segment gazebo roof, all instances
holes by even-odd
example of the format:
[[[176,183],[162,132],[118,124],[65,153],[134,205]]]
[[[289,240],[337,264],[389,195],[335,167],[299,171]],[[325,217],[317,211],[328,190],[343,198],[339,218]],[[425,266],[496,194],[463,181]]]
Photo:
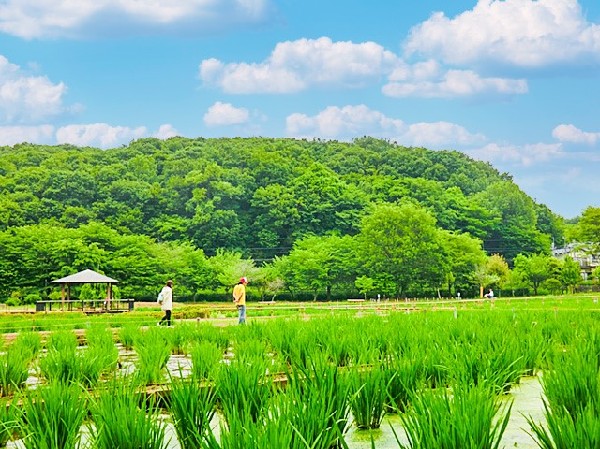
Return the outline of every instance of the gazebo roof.
[[[86,269],[78,273],[71,275],[52,281],[52,282],[56,283],[69,284],[92,283],[118,283],[118,281],[116,280],[96,272],[90,269]]]

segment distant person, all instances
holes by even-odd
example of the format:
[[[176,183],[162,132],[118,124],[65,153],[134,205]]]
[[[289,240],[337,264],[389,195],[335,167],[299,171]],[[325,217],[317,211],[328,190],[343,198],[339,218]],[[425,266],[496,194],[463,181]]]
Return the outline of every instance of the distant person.
[[[236,306],[238,310],[238,324],[245,324],[246,320],[246,286],[248,282],[247,277],[242,277],[233,289],[233,301]]]
[[[494,298],[494,293],[492,289],[490,288],[487,294],[484,295],[484,297],[492,299]]]
[[[157,302],[161,305],[161,309],[165,312],[165,314],[158,323],[159,327],[165,321],[167,326],[171,326],[172,304],[172,290],[173,282],[172,280],[168,280],[165,285],[162,289],[158,296]]]

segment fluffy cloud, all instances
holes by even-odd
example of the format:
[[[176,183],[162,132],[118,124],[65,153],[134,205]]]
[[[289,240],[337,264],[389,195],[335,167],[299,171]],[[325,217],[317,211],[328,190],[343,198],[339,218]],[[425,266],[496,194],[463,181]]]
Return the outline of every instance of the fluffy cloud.
[[[63,104],[63,98],[67,90],[64,83],[53,84],[47,77],[37,76],[27,76],[19,66],[10,63],[4,56],[0,55],[0,121],[7,123],[33,123],[47,117],[59,114],[65,111]]]
[[[392,97],[438,97],[445,98],[492,94],[510,95],[515,94],[525,94],[528,90],[527,80],[520,80],[500,78],[482,78],[475,72],[468,70],[449,70],[442,77],[428,79],[418,74],[405,81],[393,81],[385,85],[381,91],[386,95]],[[437,76],[436,72],[423,74],[431,77]]]
[[[495,143],[491,143],[475,150],[466,151],[467,154],[477,159],[493,163],[497,163],[521,166],[532,166],[537,163],[544,162],[563,156],[563,149],[561,144],[549,144],[543,143],[529,144],[521,146],[513,145],[502,145]]]
[[[562,142],[577,143],[593,145],[600,141],[600,132],[586,132],[579,129],[571,124],[561,124],[554,128],[552,132],[553,137]]]
[[[169,138],[178,136],[179,132],[170,124],[164,124],[159,127],[158,131],[153,134],[153,138],[154,137],[165,140]]]
[[[232,26],[264,22],[271,11],[270,0],[222,0],[218,1],[196,0],[171,0],[167,2],[161,2],[154,0],[6,0],[0,3],[0,31],[9,34],[29,39],[50,36],[68,36],[99,35],[107,33],[130,34],[147,32],[151,29],[176,33],[205,33]]]
[[[496,61],[501,63],[529,67],[535,67],[556,63],[581,61],[587,63],[591,60],[600,61],[600,26],[586,21],[577,0],[479,0],[474,8],[453,18],[448,18],[441,12],[434,13],[428,20],[413,28],[405,44],[407,54],[419,54],[438,58],[449,64],[469,64],[484,61]]]
[[[378,111],[373,110],[364,105],[349,105],[341,108],[331,106],[312,117],[298,113],[288,116],[286,120],[288,134],[297,137],[311,137],[349,139],[364,135],[395,140],[403,145],[436,147],[460,144],[469,145],[480,143],[485,140],[484,136],[470,133],[461,126],[445,122],[406,124],[402,120],[390,118]]]
[[[105,123],[96,123],[94,124],[75,124],[69,125],[59,128],[56,132],[56,141],[58,144],[67,143],[79,146],[94,146],[102,148],[107,148],[117,146],[121,144],[127,143],[131,140],[143,137],[148,133],[145,127],[132,128],[119,126],[112,126]]]
[[[38,126],[0,126],[0,146],[11,146],[20,143],[26,142],[30,143],[45,144],[51,143],[54,137],[54,127],[50,125],[42,125]]]
[[[203,118],[204,123],[208,126],[215,126],[234,125],[246,123],[249,118],[249,113],[247,109],[243,108],[237,108],[229,103],[217,102],[210,107],[209,107]]]
[[[398,57],[374,42],[355,43],[349,42],[332,42],[327,36],[317,39],[302,39],[277,44],[269,58],[261,63],[250,64],[246,63],[234,63],[226,64],[216,59],[208,59],[201,62],[199,71],[200,77],[205,84],[218,86],[227,93],[288,93],[301,91],[311,86],[337,85],[354,86],[361,85],[368,80],[377,79],[381,74],[391,72],[398,63]]]

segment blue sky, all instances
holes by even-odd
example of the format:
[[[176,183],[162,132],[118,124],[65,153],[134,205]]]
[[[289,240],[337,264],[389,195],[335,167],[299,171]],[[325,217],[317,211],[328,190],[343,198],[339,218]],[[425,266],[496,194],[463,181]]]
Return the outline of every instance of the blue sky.
[[[110,149],[140,137],[206,137],[239,136],[302,137],[347,140],[366,135],[392,140],[406,146],[459,150],[512,175],[516,183],[533,198],[568,219],[577,216],[588,206],[600,207],[600,3],[596,0],[377,1],[337,0],[0,0],[0,146],[23,142],[86,145]]]

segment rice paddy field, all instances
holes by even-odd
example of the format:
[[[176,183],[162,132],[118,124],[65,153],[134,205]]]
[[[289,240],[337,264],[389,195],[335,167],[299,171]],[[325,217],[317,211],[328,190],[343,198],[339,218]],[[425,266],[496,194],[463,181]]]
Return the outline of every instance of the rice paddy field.
[[[595,296],[496,299],[492,301],[414,301],[313,303],[249,303],[247,326],[237,326],[234,307],[224,304],[179,305],[174,309],[175,324],[171,327],[155,326],[162,313],[152,304],[138,304],[133,312],[117,314],[41,313],[0,313],[0,331],[4,336],[0,358],[0,445],[12,448],[204,448],[311,448],[316,449],[357,448],[599,448],[600,440],[600,306]]]

